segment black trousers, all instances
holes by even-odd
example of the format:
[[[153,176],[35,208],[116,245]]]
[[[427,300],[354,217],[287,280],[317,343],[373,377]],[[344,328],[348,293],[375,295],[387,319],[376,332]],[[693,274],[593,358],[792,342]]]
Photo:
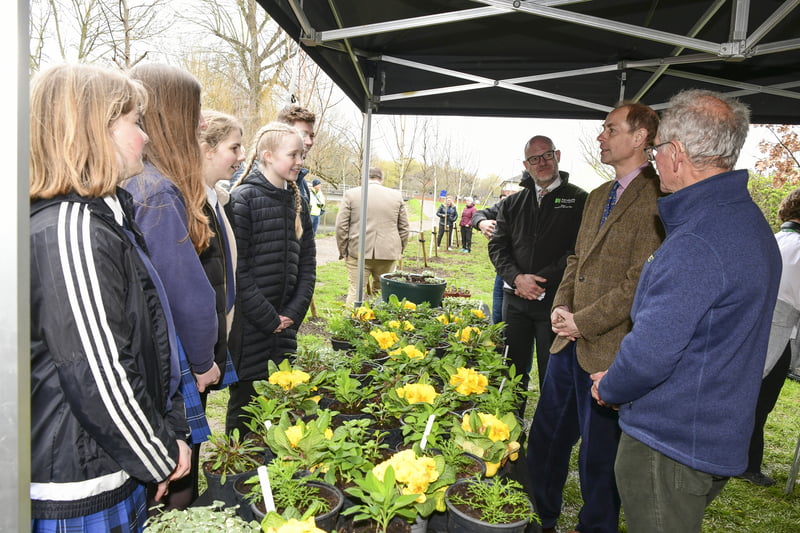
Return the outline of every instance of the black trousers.
[[[509,290],[505,290],[503,304],[503,319],[506,323],[505,335],[508,352],[509,362],[514,364],[518,374],[523,373],[522,385],[525,390],[528,386],[530,370],[531,372],[534,349],[536,354],[539,386],[540,392],[545,374],[550,353],[550,347],[555,336],[552,330],[550,318],[550,311],[552,304],[552,297],[547,297],[541,301],[534,301],[526,300],[515,295]]]
[[[471,251],[472,231],[472,226],[461,226],[462,244],[462,248],[468,251]]]
[[[768,375],[763,378],[757,402],[755,416],[755,423],[750,443],[748,455],[748,465],[746,471],[751,472],[760,472],[763,459],[764,443],[764,427],[769,414],[773,410],[785,381],[790,366],[791,356],[791,347],[789,343],[778,361]]]
[[[452,235],[453,225],[449,225],[445,226],[440,224],[438,229],[437,244],[437,248],[441,247],[442,240],[445,234],[447,234],[447,248],[451,247]]]
[[[229,386],[229,400],[227,408],[225,432],[230,435],[234,429],[239,429],[240,439],[249,431],[245,425],[243,416],[248,414],[242,408],[249,404],[255,394],[255,390],[253,385],[253,381],[240,381]]]

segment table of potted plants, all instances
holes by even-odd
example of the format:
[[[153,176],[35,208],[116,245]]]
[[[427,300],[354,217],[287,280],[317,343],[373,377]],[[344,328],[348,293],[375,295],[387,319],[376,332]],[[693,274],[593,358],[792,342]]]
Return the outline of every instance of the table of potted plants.
[[[327,531],[352,532],[522,532],[536,516],[528,496],[518,483],[503,475],[505,462],[517,460],[522,423],[515,413],[523,395],[518,374],[504,363],[501,325],[491,325],[480,308],[480,302],[463,298],[446,299],[441,309],[394,298],[355,309],[346,308],[328,321],[333,347],[321,340],[304,344],[293,358],[269,363],[269,380],[255,384],[258,395],[247,408],[249,434],[213,434],[204,468],[214,506],[200,509],[206,520],[226,520],[223,525],[210,526],[224,531],[307,532]],[[148,531],[176,530],[165,513],[150,520]]]

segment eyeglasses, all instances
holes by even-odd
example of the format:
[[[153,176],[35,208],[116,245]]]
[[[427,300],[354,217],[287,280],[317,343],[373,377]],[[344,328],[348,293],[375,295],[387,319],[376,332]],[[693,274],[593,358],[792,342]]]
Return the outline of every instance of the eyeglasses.
[[[529,164],[534,165],[538,164],[540,160],[548,161],[554,159],[556,150],[550,150],[539,155],[534,155],[524,160]]]
[[[672,144],[672,141],[666,141],[668,142],[661,143],[657,145],[644,148],[644,152],[645,152],[648,160],[654,163],[657,153],[660,151],[661,147]]]

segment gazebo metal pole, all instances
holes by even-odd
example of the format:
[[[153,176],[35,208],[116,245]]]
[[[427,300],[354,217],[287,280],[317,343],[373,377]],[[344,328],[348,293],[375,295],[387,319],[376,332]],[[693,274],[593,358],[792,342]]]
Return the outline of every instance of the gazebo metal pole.
[[[362,165],[362,184],[360,214],[358,265],[358,273],[357,294],[355,304],[356,308],[363,304],[364,288],[364,284],[365,246],[367,214],[369,172],[371,139],[372,101],[373,79],[371,76],[367,81],[369,92],[366,98],[366,109],[363,120],[362,131],[362,144],[363,148]]]

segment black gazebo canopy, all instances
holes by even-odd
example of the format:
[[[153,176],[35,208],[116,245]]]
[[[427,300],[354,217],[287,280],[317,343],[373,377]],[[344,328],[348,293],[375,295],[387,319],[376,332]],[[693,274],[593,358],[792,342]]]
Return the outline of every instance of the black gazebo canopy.
[[[381,114],[409,114],[601,119],[619,99],[638,99],[659,110],[675,92],[688,87],[707,88],[733,94],[750,105],[754,123],[800,123],[800,0],[581,0],[258,0],[262,6],[310,55],[359,108]]]

